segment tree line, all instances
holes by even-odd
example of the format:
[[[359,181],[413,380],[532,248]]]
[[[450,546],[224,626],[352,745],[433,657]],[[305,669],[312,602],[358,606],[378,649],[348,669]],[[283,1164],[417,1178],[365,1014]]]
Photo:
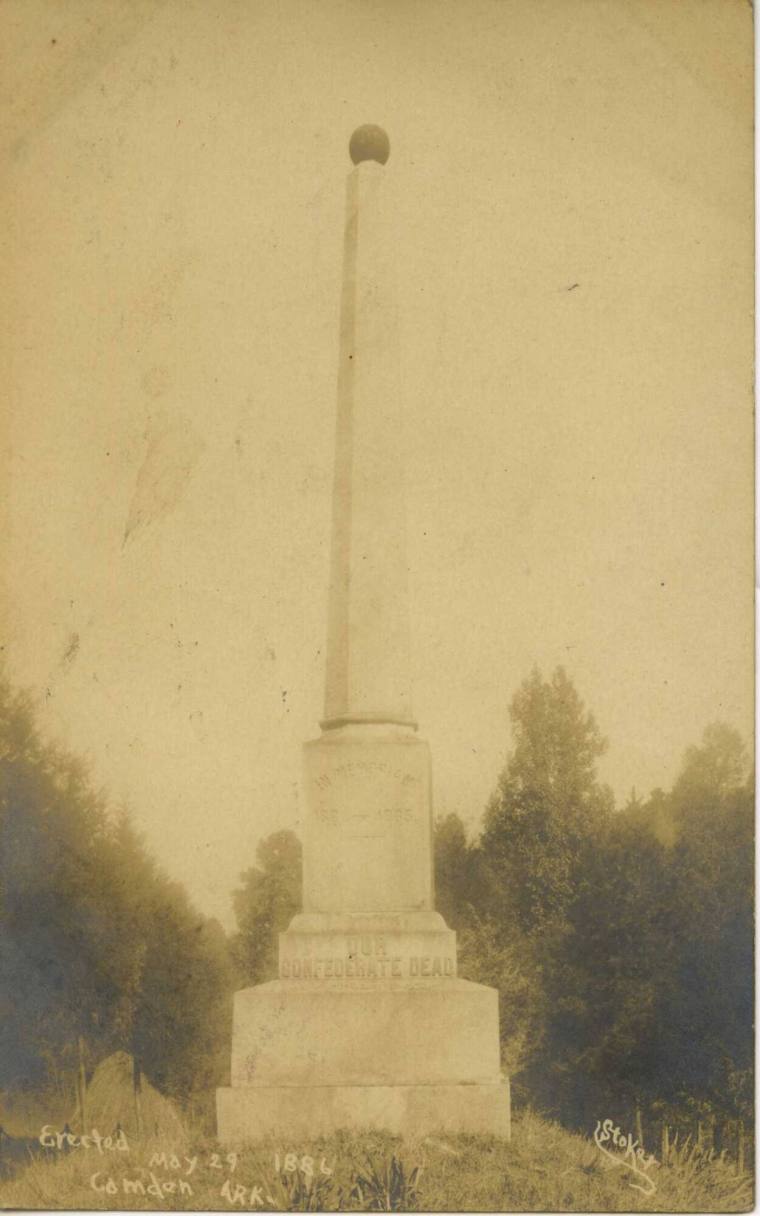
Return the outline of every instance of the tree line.
[[[154,1084],[173,1097],[184,1098],[214,1082],[221,1068],[225,1037],[229,1034],[230,996],[234,980],[227,939],[219,923],[197,914],[181,885],[168,879],[151,859],[124,810],[109,806],[106,796],[94,789],[83,763],[40,737],[30,697],[14,690],[4,677],[0,682],[0,1086],[3,1091],[57,1089],[68,1094],[81,1067],[89,1073],[100,1060],[115,1050],[126,1050]]]
[[[751,1123],[753,1099],[753,780],[741,738],[726,725],[713,724],[686,754],[672,790],[631,797],[620,810],[596,773],[606,743],[566,673],[560,668],[547,680],[535,670],[518,690],[511,705],[512,747],[477,830],[468,834],[461,816],[448,815],[435,824],[436,905],[458,934],[460,975],[499,989],[503,1063],[511,1075],[514,1098],[583,1131],[605,1117],[643,1125],[651,1148],[653,1125],[705,1126],[720,1149],[724,1127]],[[179,1099],[211,1089],[226,1078],[233,989],[276,976],[277,935],[301,907],[301,848],[293,832],[277,832],[263,840],[232,898],[238,929],[231,935],[193,908],[184,891],[154,864],[126,814],[94,789],[81,762],[41,739],[29,698],[0,679],[0,1088],[40,1087],[75,1076],[84,1042],[89,1068],[115,1049],[128,1050],[155,1086]]]
[[[500,994],[503,1053],[518,1097],[584,1131],[606,1116],[648,1128],[648,1144],[655,1143],[652,1124],[702,1130],[720,1151],[725,1125],[750,1124],[753,1108],[753,1015],[754,783],[740,735],[725,724],[713,723],[686,753],[673,789],[631,799],[616,812],[610,791],[599,782],[595,764],[607,745],[564,670],[559,669],[547,681],[535,670],[517,692],[511,707],[513,747],[475,838],[469,841],[460,818],[452,814],[437,825],[436,858],[439,908],[459,933],[461,974],[496,986]]]

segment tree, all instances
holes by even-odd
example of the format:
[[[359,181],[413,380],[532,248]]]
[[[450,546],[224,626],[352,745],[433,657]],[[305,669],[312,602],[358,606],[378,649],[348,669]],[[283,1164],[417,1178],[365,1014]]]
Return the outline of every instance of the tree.
[[[747,773],[747,758],[745,745],[738,731],[729,725],[719,721],[706,726],[700,746],[689,746],[684,756],[681,771],[673,787],[672,796],[674,807],[681,815],[709,803],[716,810],[724,799],[732,794],[744,783]]]
[[[486,811],[481,846],[496,881],[491,888],[501,922],[514,917],[523,932],[539,932],[548,922],[563,915],[573,894],[582,844],[602,827],[614,804],[610,790],[597,782],[596,761],[606,747],[592,714],[588,713],[570,680],[561,666],[547,682],[536,668],[517,692],[510,710],[515,745]]]
[[[671,849],[672,903],[667,942],[667,966],[673,982],[664,990],[659,1014],[673,1067],[671,1084],[679,1094],[704,1103],[722,1119],[752,1119],[754,967],[754,791],[741,738],[735,730],[717,722],[706,729],[700,746],[689,748],[670,799],[675,841]]]
[[[0,921],[0,990],[7,995],[3,1013],[5,1035],[0,1064],[2,1082],[38,1083],[73,1055],[79,1035],[91,1036],[99,1012],[105,1027],[118,997],[111,973],[100,964],[107,958],[114,923],[96,895],[101,881],[100,865],[107,852],[108,822],[104,800],[89,789],[82,764],[44,743],[36,728],[31,700],[0,679]]]
[[[35,724],[31,700],[0,677],[0,984],[3,1033],[0,1043],[0,1085],[32,1087],[74,1073],[83,1044],[90,1066],[117,1048],[133,1052],[151,1079],[180,1096],[216,1074],[220,1045],[228,1029],[226,1007],[232,982],[225,937],[218,925],[196,914],[182,889],[168,880],[152,862],[124,813],[115,814],[102,793],[94,791],[82,763],[42,740]]]
[[[241,875],[242,886],[233,893],[233,903],[238,929],[233,945],[234,956],[244,983],[256,984],[277,976],[278,933],[285,930],[293,916],[302,908],[302,850],[298,837],[291,830],[281,830],[270,835],[259,843],[256,854],[257,864]]]
[[[736,731],[716,726],[707,729],[701,746],[688,749],[681,772],[670,794],[657,789],[644,804],[634,799],[586,842],[576,874],[575,890],[563,917],[545,925],[533,944],[540,952],[545,995],[545,1031],[540,1053],[530,1060],[523,1079],[535,1099],[569,1123],[586,1127],[600,1110],[623,1121],[664,1111],[668,1122],[692,1127],[696,1118],[750,1120],[752,1111],[753,827],[751,784],[744,780],[743,749]]]
[[[566,1122],[585,1128],[603,1110],[608,1116],[631,1121],[635,1112],[663,1096],[664,1053],[658,1000],[669,975],[662,959],[668,932],[670,877],[665,849],[639,817],[637,804],[631,810],[611,817],[587,845],[564,919],[547,931],[541,944],[545,1001],[545,1031],[541,1054],[532,1061],[526,1080],[536,1099]]]
[[[223,1058],[231,1023],[231,997],[234,978],[224,933],[217,921],[206,919],[194,911],[182,886],[162,876],[147,895],[143,906],[145,955],[129,1045],[139,1066],[160,1089],[180,1098],[218,1083],[225,1065]]]
[[[479,902],[481,857],[480,850],[474,845],[469,843],[463,822],[458,815],[451,813],[435,822],[434,835],[435,906],[451,928],[460,929],[471,919],[473,907]]]

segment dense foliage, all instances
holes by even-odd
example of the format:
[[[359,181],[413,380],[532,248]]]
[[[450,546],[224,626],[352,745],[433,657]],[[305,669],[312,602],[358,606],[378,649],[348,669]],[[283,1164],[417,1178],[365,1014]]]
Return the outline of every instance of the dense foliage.
[[[277,977],[278,934],[286,929],[293,916],[301,910],[301,843],[291,830],[283,830],[271,834],[259,843],[256,855],[257,864],[241,874],[242,886],[233,893],[233,903],[239,930],[232,943],[233,955],[243,984],[257,984]]]
[[[229,997],[232,981],[225,936],[218,923],[203,918],[192,908],[182,887],[168,880],[152,862],[124,813],[113,813],[103,795],[94,791],[82,763],[40,739],[29,699],[0,680],[0,1085],[5,1090],[43,1086],[70,1075],[82,1057],[90,1070],[105,1054],[118,1049],[127,1050],[147,1076],[164,1090],[179,1096],[216,1080],[221,1066],[220,1049],[229,1030]]]
[[[569,1124],[586,1128],[603,1115],[687,1125],[703,1119],[719,1133],[723,1122],[751,1119],[753,1046],[753,786],[740,736],[722,723],[707,727],[700,745],[689,748],[674,787],[614,811],[611,795],[597,780],[595,763],[605,744],[565,673],[560,669],[546,682],[535,670],[512,701],[513,749],[487,809],[481,834],[470,843],[456,815],[437,824],[436,863],[442,909],[460,933],[460,972],[500,989],[503,1051],[517,1094]]]

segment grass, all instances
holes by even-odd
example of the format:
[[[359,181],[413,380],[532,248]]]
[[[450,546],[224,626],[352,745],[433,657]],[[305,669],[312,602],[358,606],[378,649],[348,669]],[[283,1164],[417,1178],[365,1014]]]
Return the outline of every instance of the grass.
[[[52,1209],[362,1211],[503,1211],[748,1212],[753,1206],[752,1176],[738,1173],[735,1163],[703,1152],[674,1152],[668,1162],[649,1169],[657,1190],[649,1197],[629,1185],[635,1175],[605,1158],[589,1137],[578,1136],[527,1111],[515,1116],[511,1143],[471,1135],[410,1141],[382,1134],[339,1135],[307,1145],[272,1144],[240,1151],[237,1160],[212,1140],[191,1138],[191,1148],[160,1141],[131,1143],[129,1153],[76,1149],[30,1160],[0,1185],[0,1205],[4,1208]],[[93,1189],[92,1177],[100,1188],[111,1178],[112,1191]],[[130,1193],[123,1191],[123,1178],[130,1182]]]

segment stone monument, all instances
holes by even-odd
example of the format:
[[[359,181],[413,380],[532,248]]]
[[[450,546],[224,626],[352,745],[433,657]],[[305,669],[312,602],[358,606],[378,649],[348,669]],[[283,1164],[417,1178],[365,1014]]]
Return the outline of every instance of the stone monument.
[[[378,1128],[399,1133],[468,1132],[509,1136],[509,1087],[500,1074],[497,990],[457,978],[456,939],[434,907],[430,752],[418,735],[411,706],[402,416],[398,380],[393,229],[383,188],[390,143],[381,128],[366,126],[355,131],[348,146],[355,166],[348,177],[342,294],[325,705],[320,737],[304,746],[304,778],[307,806],[304,834],[303,908],[279,939],[279,979],[236,993],[233,1018],[231,1086],[217,1092],[218,1136],[223,1143],[239,1143],[277,1134],[294,1143],[340,1129]]]

